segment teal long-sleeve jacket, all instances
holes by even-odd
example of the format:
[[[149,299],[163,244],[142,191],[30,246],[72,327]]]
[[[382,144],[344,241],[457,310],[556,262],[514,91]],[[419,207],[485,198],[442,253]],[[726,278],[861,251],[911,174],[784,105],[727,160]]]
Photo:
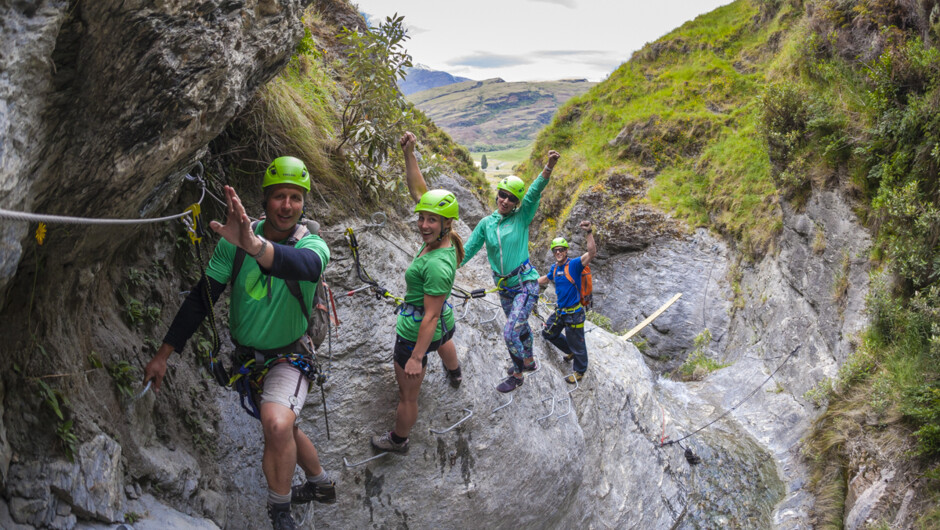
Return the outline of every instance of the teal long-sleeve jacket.
[[[519,206],[515,211],[506,216],[501,215],[498,210],[481,220],[474,229],[465,246],[465,256],[459,267],[465,265],[480,249],[485,243],[488,261],[494,274],[505,275],[516,269],[529,258],[529,227],[538,208],[542,192],[549,181],[540,174],[528,189]],[[535,280],[539,277],[538,272],[533,268],[522,275],[522,281]],[[505,285],[509,287],[516,286],[520,281],[518,276],[505,279]]]

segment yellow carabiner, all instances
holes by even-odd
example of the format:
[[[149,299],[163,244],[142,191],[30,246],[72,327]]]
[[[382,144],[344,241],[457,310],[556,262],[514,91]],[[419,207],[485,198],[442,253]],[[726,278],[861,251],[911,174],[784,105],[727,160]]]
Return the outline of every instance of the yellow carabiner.
[[[202,238],[198,235],[197,228],[199,220],[199,216],[201,213],[201,208],[200,204],[196,203],[188,207],[185,211],[190,212],[192,216],[191,220],[185,217],[182,219],[187,228],[191,242],[195,245],[200,242]]]

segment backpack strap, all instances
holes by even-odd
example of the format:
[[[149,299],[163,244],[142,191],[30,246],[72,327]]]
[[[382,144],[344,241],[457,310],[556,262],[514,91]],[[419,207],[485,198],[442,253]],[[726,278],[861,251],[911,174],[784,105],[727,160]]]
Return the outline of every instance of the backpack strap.
[[[573,285],[580,287],[578,284],[576,284],[569,272],[569,267],[570,259],[569,261],[565,263],[564,270],[564,274],[568,281]]]

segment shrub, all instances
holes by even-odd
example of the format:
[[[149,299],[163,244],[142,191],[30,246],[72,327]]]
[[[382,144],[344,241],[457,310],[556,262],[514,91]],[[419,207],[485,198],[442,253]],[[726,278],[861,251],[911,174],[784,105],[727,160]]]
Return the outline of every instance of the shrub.
[[[351,81],[351,89],[342,114],[341,147],[353,140],[348,161],[355,171],[357,165],[365,169],[362,187],[374,197],[378,197],[380,191],[393,189],[396,183],[395,179],[383,174],[378,167],[387,159],[390,149],[396,146],[402,125],[409,123],[411,118],[410,107],[399,92],[397,81],[406,77],[405,69],[412,66],[411,57],[401,44],[408,38],[403,22],[404,17],[396,15],[386,18],[385,22],[364,32],[344,28],[340,36],[343,44],[349,49],[346,67]]]

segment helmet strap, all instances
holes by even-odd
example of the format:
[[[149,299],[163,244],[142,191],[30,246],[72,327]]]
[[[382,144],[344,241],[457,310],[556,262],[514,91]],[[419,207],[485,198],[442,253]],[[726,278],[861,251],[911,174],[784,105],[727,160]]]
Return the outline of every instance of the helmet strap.
[[[450,232],[450,228],[442,228],[442,229],[439,236],[436,241],[441,242],[444,236],[449,234]]]

